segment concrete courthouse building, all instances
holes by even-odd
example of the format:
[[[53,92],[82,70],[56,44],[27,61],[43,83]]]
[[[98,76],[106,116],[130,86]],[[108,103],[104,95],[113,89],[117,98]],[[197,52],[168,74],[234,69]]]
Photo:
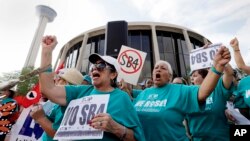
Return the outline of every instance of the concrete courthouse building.
[[[151,75],[155,62],[159,60],[164,60],[168,61],[171,65],[174,72],[174,76],[187,76],[190,70],[189,63],[189,51],[201,47],[206,43],[210,41],[203,36],[190,29],[184,27],[171,24],[154,22],[136,22],[117,21],[109,22],[106,25],[89,30],[77,36],[66,43],[61,50],[57,59],[56,67],[63,63],[65,68],[75,67],[82,72],[88,72],[89,67],[89,63],[88,58],[91,53],[97,53],[103,55],[109,55],[115,57],[119,56],[118,55],[122,44],[142,51],[147,53],[146,60],[143,66],[142,71],[139,82],[143,80],[143,78],[147,77],[151,77]]]

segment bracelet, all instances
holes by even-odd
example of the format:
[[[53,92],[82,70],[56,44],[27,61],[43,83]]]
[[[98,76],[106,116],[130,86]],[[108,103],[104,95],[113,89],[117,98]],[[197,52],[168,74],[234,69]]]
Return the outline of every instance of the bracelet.
[[[42,72],[46,73],[51,73],[52,71],[52,67],[48,67],[47,69]]]
[[[236,52],[241,50],[237,49],[233,51],[235,51]]]
[[[123,128],[123,133],[121,137],[120,138],[121,141],[123,141],[127,134],[127,129],[124,125]]]
[[[217,71],[215,67],[213,66],[212,65],[211,70],[212,72],[220,76],[221,74],[222,76],[222,72]]]

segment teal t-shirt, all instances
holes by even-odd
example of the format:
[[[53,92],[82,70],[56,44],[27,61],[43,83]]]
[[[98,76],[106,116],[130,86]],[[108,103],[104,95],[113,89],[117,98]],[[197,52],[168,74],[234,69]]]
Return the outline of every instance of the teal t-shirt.
[[[250,107],[250,76],[247,76],[240,80],[237,91],[238,94],[243,96],[244,97],[244,101],[247,106]]]
[[[139,116],[144,131],[145,137],[147,141],[188,141],[188,136],[187,138],[185,128],[182,123],[184,119],[186,113],[194,112],[200,110],[197,97],[198,97],[198,92],[199,86],[190,86],[175,84],[167,84],[161,87],[154,87],[148,88],[141,92],[135,100],[134,98],[134,106]]]
[[[227,119],[225,115],[226,103],[226,102],[232,93],[230,90],[233,86],[232,84],[231,87],[228,91],[225,87],[224,88],[222,77],[218,82],[216,87],[209,97],[207,98],[202,111],[192,113],[187,115],[187,118],[191,135],[192,135],[194,141],[213,141],[217,140],[222,141],[229,141],[229,124]]]
[[[110,94],[110,96],[107,108],[107,112],[112,118],[114,120],[118,123],[124,126],[133,130],[135,139],[138,141],[145,141],[145,139],[141,124],[140,123],[138,116],[135,110],[128,94],[121,90],[117,88],[110,92],[105,92],[99,91],[96,89],[91,85],[80,85],[76,86],[68,85],[69,86],[65,86],[66,94],[66,98],[67,104],[69,104],[71,100],[81,98],[85,96],[103,94]],[[113,134],[108,132],[104,132],[104,135],[102,141],[118,141],[120,140],[117,136]],[[89,139],[89,141],[96,141],[98,140]]]
[[[237,87],[233,93],[235,96],[234,102],[232,103],[234,103],[234,107],[237,108],[248,108],[248,106],[245,102],[244,100],[244,96],[243,93],[237,93]]]
[[[56,104],[57,105],[54,105],[53,109],[50,114],[50,115],[47,116],[48,119],[53,123],[52,126],[53,129],[56,130],[58,129],[60,125],[63,118],[64,113],[62,112],[61,107],[62,106],[60,106]],[[43,132],[42,139],[44,141],[56,141],[52,139],[54,138],[52,138],[45,132]]]
[[[144,90],[136,89],[132,89],[132,97],[135,98]]]

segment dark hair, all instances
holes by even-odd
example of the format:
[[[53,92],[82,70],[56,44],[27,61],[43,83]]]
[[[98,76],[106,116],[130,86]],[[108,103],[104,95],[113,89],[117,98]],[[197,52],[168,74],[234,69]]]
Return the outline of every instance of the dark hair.
[[[118,87],[117,82],[116,84],[117,80],[118,72],[117,75],[113,80],[111,78],[111,86],[115,88]],[[109,70],[113,73],[117,72],[114,66],[114,65],[107,63],[110,67],[111,69]]]
[[[11,90],[8,90],[9,94],[8,98],[9,96],[9,98],[13,98],[15,94],[15,91]]]
[[[208,72],[208,70],[206,69],[200,69],[195,71],[199,72],[197,73],[199,74],[203,77],[201,78],[205,78],[207,76]]]

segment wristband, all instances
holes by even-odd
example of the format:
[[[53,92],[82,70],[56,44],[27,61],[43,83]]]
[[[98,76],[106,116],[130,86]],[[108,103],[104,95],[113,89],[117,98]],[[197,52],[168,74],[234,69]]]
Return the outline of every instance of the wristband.
[[[52,72],[52,68],[50,67],[48,68],[43,72],[47,73],[51,73]]]
[[[212,65],[211,70],[212,72],[220,76],[221,74],[222,76],[222,72],[217,71],[215,67],[213,66]]]
[[[233,51],[235,51],[236,52],[241,50],[237,49]]]

